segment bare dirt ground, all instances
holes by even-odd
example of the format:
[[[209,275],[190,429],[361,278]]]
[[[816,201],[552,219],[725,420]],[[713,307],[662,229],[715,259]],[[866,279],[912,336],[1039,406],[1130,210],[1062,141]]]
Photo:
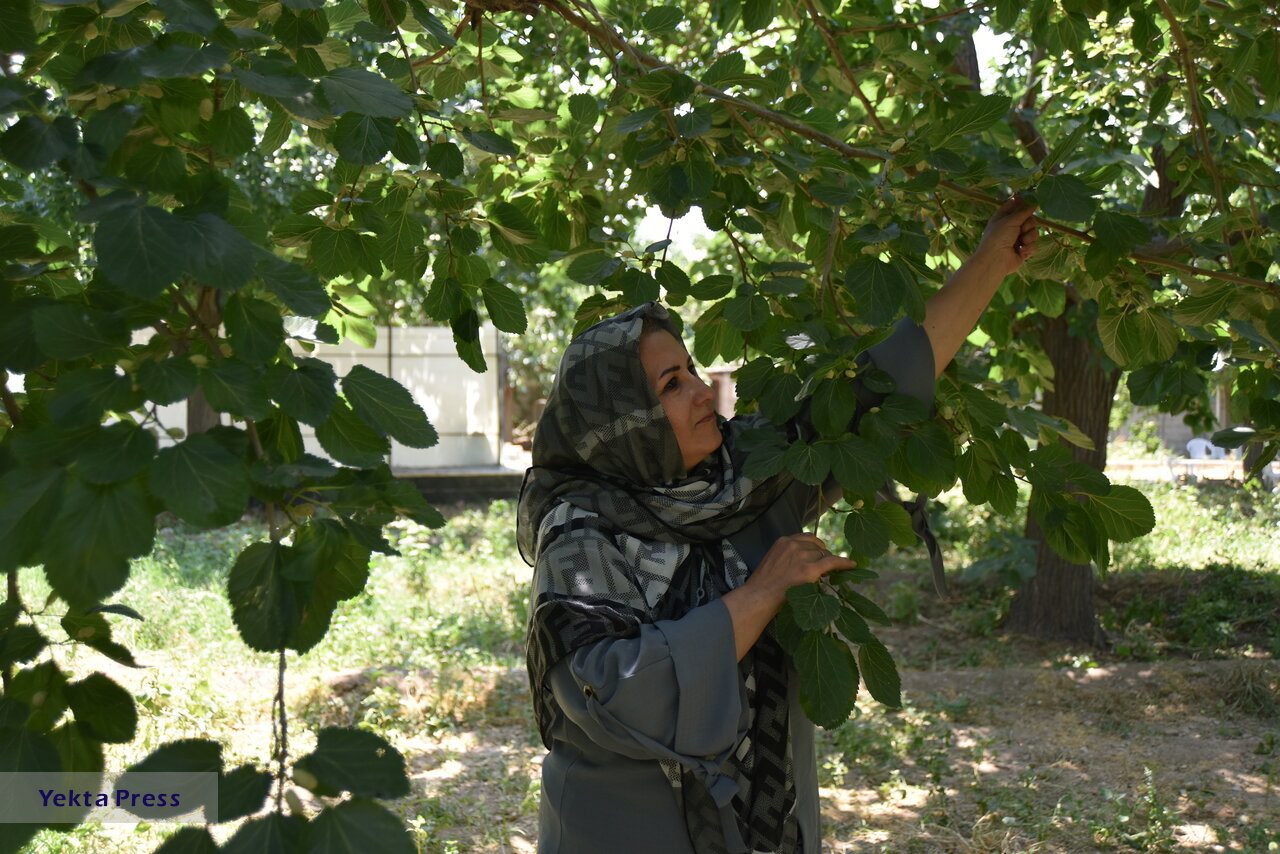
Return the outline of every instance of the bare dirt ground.
[[[869,705],[845,733],[820,737],[824,852],[926,852],[1275,851],[1280,824],[1280,755],[1275,744],[1280,725],[1267,711],[1275,700],[1278,667],[1271,661],[1176,661],[1059,668],[1037,665],[903,673],[906,707],[900,713]],[[536,843],[537,775],[543,751],[519,707],[526,698],[522,671],[478,673],[465,725],[400,738],[396,743],[408,758],[415,794],[399,804],[426,852],[533,852]],[[398,690],[421,691],[421,677],[401,677]]]

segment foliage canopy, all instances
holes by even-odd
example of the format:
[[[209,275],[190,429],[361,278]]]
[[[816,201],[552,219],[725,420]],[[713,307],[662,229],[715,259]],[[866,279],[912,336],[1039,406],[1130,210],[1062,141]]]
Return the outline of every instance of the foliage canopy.
[[[740,359],[739,398],[780,422],[814,395],[820,436],[790,445],[778,433],[755,436],[754,474],[787,467],[812,484],[833,473],[849,490],[845,532],[861,566],[913,535],[894,505],[875,499],[886,477],[933,496],[959,479],[969,500],[1012,514],[1020,477],[1038,487],[1032,512],[1063,556],[1106,566],[1109,540],[1131,540],[1153,525],[1146,499],[1073,461],[1054,438],[1087,444],[1081,432],[1033,405],[1053,373],[1026,318],[1069,314],[1127,374],[1133,400],[1204,415],[1211,372],[1230,380],[1233,419],[1252,424],[1220,439],[1280,446],[1276,111],[1280,95],[1280,28],[1262,0],[1005,0],[944,9],[880,0],[718,0],[665,5],[581,0],[349,1],[7,0],[0,6],[2,210],[0,220],[0,364],[25,378],[22,392],[5,391],[0,454],[0,562],[7,571],[41,564],[60,601],[37,611],[11,595],[3,607],[5,688],[0,766],[15,771],[43,758],[72,770],[102,770],[103,744],[132,738],[133,700],[100,673],[74,683],[49,652],[55,614],[67,639],[132,665],[106,619],[139,615],[110,599],[151,544],[161,509],[203,528],[228,524],[253,497],[268,507],[273,538],[245,549],[231,569],[227,592],[242,639],[259,651],[308,650],[325,634],[334,605],[364,588],[371,552],[391,550],[380,528],[398,514],[437,524],[439,515],[382,464],[389,438],[423,447],[437,437],[404,388],[364,368],[341,377],[306,353],[316,342],[373,339],[375,313],[398,299],[452,329],[460,358],[484,371],[478,332],[484,318],[507,333],[525,330],[528,277],[552,269],[593,291],[577,311],[580,325],[646,299],[710,304],[693,325],[698,360]],[[983,319],[979,346],[943,375],[935,415],[901,396],[858,359],[902,315],[921,318],[926,297],[974,246],[992,207],[1011,192],[1035,195],[1050,239]],[[326,731],[294,778],[318,792],[356,797],[309,822],[275,813],[246,822],[227,847],[374,844],[403,847],[395,821],[370,799],[404,791],[398,754],[366,733]],[[853,590],[857,574],[793,593],[781,631],[804,675],[806,711],[825,724],[847,717],[859,672],[878,700],[898,701],[893,663],[866,627],[880,610]],[[669,241],[632,245],[631,226],[648,205],[675,219],[694,209],[722,238],[707,259],[684,269],[668,257]],[[232,422],[163,446],[154,407],[196,394]],[[980,21],[1010,37],[997,79],[982,83],[971,44]],[[146,762],[223,769],[216,742],[176,742]],[[246,816],[268,796],[267,772],[250,767],[223,773]],[[849,433],[849,375],[887,398]],[[330,461],[304,452],[298,424],[311,424]],[[204,850],[206,831],[192,831],[174,849]],[[281,743],[276,774],[282,787],[288,756]],[[87,695],[119,700],[90,711]]]

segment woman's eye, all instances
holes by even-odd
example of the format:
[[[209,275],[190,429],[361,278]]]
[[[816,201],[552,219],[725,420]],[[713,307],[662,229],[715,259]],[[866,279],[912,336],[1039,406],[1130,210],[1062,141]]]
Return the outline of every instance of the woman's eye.
[[[673,377],[667,384],[664,389],[664,391],[669,391],[674,389],[677,385],[677,380]]]

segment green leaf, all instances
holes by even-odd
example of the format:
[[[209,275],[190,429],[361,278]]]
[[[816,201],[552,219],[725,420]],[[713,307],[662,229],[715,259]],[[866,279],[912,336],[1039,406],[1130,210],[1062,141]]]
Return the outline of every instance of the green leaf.
[[[179,277],[186,268],[190,226],[171,214],[158,208],[139,203],[123,206],[97,224],[94,235],[94,245],[100,268],[114,286],[140,299],[152,299]]]
[[[34,626],[27,624],[19,625],[5,628],[0,638],[0,666],[9,669],[13,665],[34,660],[45,648],[47,644],[45,639]]]
[[[356,415],[344,400],[339,399],[334,401],[328,417],[324,422],[316,427],[316,437],[326,453],[339,462],[361,468],[373,468],[382,464],[386,455],[391,451],[386,439]]]
[[[462,153],[453,142],[435,142],[428,151],[426,161],[429,168],[448,180],[461,175],[464,169],[464,161]]]
[[[69,721],[48,734],[50,741],[58,752],[61,760],[62,770],[83,773],[93,773],[102,772],[105,768],[104,754],[101,741],[88,734],[87,728],[75,721]]]
[[[419,252],[425,244],[425,235],[423,227],[414,216],[407,211],[397,210],[386,215],[386,227],[379,232],[379,248],[383,262],[390,269],[410,279],[421,278],[421,273],[414,271],[420,261]]]
[[[252,364],[262,364],[273,360],[281,345],[284,337],[284,330],[280,313],[274,306],[259,299],[238,293],[232,295],[226,300],[223,310],[223,319],[235,356],[242,361]]]
[[[31,315],[36,337],[42,351],[52,359],[73,360],[98,351],[127,345],[129,341],[129,330],[126,324],[116,316],[92,307],[66,303],[38,307]]]
[[[796,399],[801,387],[801,380],[793,374],[785,373],[774,373],[768,380],[759,400],[760,411],[774,424],[782,425],[800,410],[802,404]]]
[[[866,643],[872,637],[867,623],[857,612],[850,608],[842,606],[835,622],[836,628],[848,643]]]
[[[198,369],[186,356],[175,356],[159,361],[144,361],[139,367],[137,377],[138,383],[149,399],[160,405],[166,405],[185,400],[195,392],[198,382]]]
[[[196,434],[157,454],[150,470],[150,486],[152,493],[162,500],[168,509],[187,522],[202,528],[220,527],[238,520],[248,507],[249,485],[244,464],[206,434]]]
[[[1043,175],[1052,174],[1058,165],[1068,156],[1073,153],[1084,135],[1092,129],[1092,121],[1086,117],[1077,123],[1075,127],[1064,136],[1060,136],[1057,142],[1045,158],[1038,165],[1038,171]]]
[[[299,421],[316,427],[327,419],[337,395],[337,377],[331,365],[319,359],[302,358],[296,360],[294,369],[282,363],[273,365],[267,370],[266,379],[272,398],[284,412]]]
[[[240,361],[229,359],[219,359],[200,372],[200,385],[210,406],[215,410],[254,420],[264,418],[269,414],[270,408],[260,369],[256,369]]]
[[[847,514],[844,524],[844,533],[850,549],[855,554],[868,558],[876,557],[887,551],[890,541],[889,527],[884,517],[869,508],[864,508]]]
[[[518,148],[509,140],[493,131],[483,130],[465,130],[461,133],[465,141],[476,148],[493,154],[505,156],[516,156],[520,153]]]
[[[99,486],[72,480],[68,484],[59,516],[47,531],[45,573],[53,589],[72,606],[88,608],[108,597],[123,585],[129,574],[128,559],[148,553],[152,547],[154,535],[154,510],[137,480]]]
[[[65,477],[62,470],[57,468],[23,468],[14,469],[0,476],[0,541],[6,545],[0,552],[0,570],[16,569],[21,566],[35,562],[37,551],[45,544],[45,535],[59,508]]]
[[[152,854],[218,854],[219,849],[208,829],[204,827],[184,827],[170,835]]]
[[[418,850],[399,818],[381,806],[371,801],[357,798],[323,810],[312,822],[308,829],[309,850],[315,854],[360,854],[375,851],[385,854],[414,854]]]
[[[883,325],[894,319],[910,291],[916,288],[915,277],[905,265],[896,259],[886,262],[869,255],[859,255],[847,272],[845,284],[857,303],[860,318],[870,325]]]
[[[823,591],[818,583],[807,583],[794,586],[787,590],[786,600],[791,610],[792,618],[801,629],[813,631],[824,629],[833,621],[842,609],[839,600]]]
[[[28,54],[34,51],[37,43],[37,37],[31,18],[30,0],[12,0],[0,6],[0,52]]]
[[[1177,329],[1169,319],[1155,310],[1142,311],[1123,309],[1117,311],[1104,311],[1097,319],[1098,332],[1106,354],[1122,367],[1137,367],[1142,365],[1163,362],[1172,358],[1177,347],[1178,337]]]
[[[767,28],[772,22],[776,15],[775,0],[742,0],[742,22],[744,29],[748,32],[756,32]]]
[[[654,6],[646,10],[641,19],[641,25],[649,33],[661,33],[673,31],[683,18],[683,12],[676,6]]]
[[[71,132],[69,141],[67,132],[69,120],[65,119],[48,122],[34,115],[23,115],[0,136],[0,156],[24,172],[37,172],[72,153],[75,137],[75,124],[69,124]]]
[[[413,108],[413,99],[394,84],[383,77],[363,69],[346,67],[335,69],[320,80],[320,84],[335,113],[348,112],[369,116],[397,119],[407,117]]]
[[[362,365],[355,365],[342,381],[342,390],[356,415],[383,434],[389,435],[406,446],[420,448],[431,447],[439,441],[436,430],[430,425],[421,407],[407,390],[397,382]]]
[[[66,686],[66,696],[77,721],[92,737],[107,743],[127,743],[133,740],[137,725],[137,712],[131,693],[102,673],[94,673],[89,676]]]
[[[360,797],[395,798],[407,795],[410,789],[403,756],[383,738],[373,733],[347,728],[325,727],[318,732],[316,751],[297,760],[294,769],[306,771],[317,782],[309,787],[320,794],[334,794],[345,791]]]
[[[266,254],[259,257],[255,271],[269,290],[291,310],[304,317],[318,317],[327,313],[333,306],[325,287],[315,275],[294,264],[270,254]]]
[[[264,817],[248,820],[238,828],[235,834],[223,844],[220,850],[221,854],[298,854],[305,842],[309,828],[307,819],[303,816],[272,812]]]
[[[841,597],[863,617],[868,620],[883,625],[890,625],[891,621],[881,608],[865,596],[853,590],[842,588],[840,592]]]
[[[742,332],[752,331],[761,327],[767,321],[771,314],[768,301],[763,297],[757,294],[741,294],[726,302],[723,317],[738,330]]]
[[[879,404],[879,413],[883,419],[889,423],[900,425],[917,424],[927,419],[929,415],[929,408],[924,402],[913,396],[901,394],[891,394]]]
[[[241,233],[222,218],[210,213],[201,213],[188,225],[186,246],[186,267],[195,278],[205,285],[224,290],[235,290],[245,285],[254,274],[257,258],[254,247]]]
[[[112,368],[103,366],[70,371],[62,375],[49,400],[49,414],[55,423],[62,427],[70,429],[98,423],[106,411],[126,412],[142,404],[141,394],[134,391],[128,378],[114,372]]]
[[[153,5],[163,13],[167,27],[172,30],[207,35],[220,25],[220,20],[210,4],[204,0],[154,0]]]
[[[883,519],[887,526],[890,539],[901,548],[912,548],[917,543],[917,536],[912,525],[911,516],[903,506],[894,501],[884,501],[876,504],[874,508],[875,513]]]
[[[832,470],[838,481],[846,490],[858,494],[871,494],[883,486],[887,476],[886,457],[871,443],[859,436],[852,436],[835,441],[832,446],[836,453],[832,466]]]
[[[532,220],[516,205],[506,202],[498,202],[489,209],[488,217],[490,225],[489,232],[495,248],[500,252],[515,261],[526,264],[534,264],[546,261],[549,253],[546,241]]]
[[[87,483],[104,484],[124,480],[133,476],[148,466],[156,454],[157,444],[156,438],[146,429],[127,422],[117,422],[96,430],[88,440],[78,447],[75,458],[77,475]]]
[[[863,681],[872,697],[884,705],[894,708],[901,708],[901,682],[896,666],[886,647],[874,637],[859,646],[857,658]]]
[[[518,294],[510,288],[490,278],[482,287],[482,294],[486,310],[494,324],[500,331],[517,334],[522,333],[527,329],[528,323],[523,304]]]
[[[244,642],[252,649],[264,652],[278,651],[284,647],[286,639],[299,622],[298,606],[292,585],[281,573],[280,568],[287,547],[277,543],[259,542],[250,545],[240,553],[228,576],[227,596],[232,608],[232,618]]]
[[[618,270],[622,264],[620,259],[601,251],[593,251],[575,257],[565,274],[574,281],[586,285],[597,285]]]
[[[626,135],[642,129],[656,118],[661,111],[661,107],[648,107],[623,116],[616,124],[615,131],[619,134]]]
[[[231,821],[254,814],[260,810],[270,790],[273,777],[269,772],[257,769],[251,765],[242,765],[222,776],[219,781],[217,821],[221,823]],[[217,851],[215,847],[211,854]]]
[[[987,95],[979,98],[963,110],[955,117],[942,125],[941,136],[934,141],[934,147],[939,148],[954,137],[974,134],[984,131],[1002,119],[1010,110],[1013,101],[1006,95]]]
[[[955,466],[954,443],[950,434],[936,423],[929,422],[915,430],[906,440],[906,454],[909,464],[921,475],[933,483],[946,486],[955,480]]]
[[[356,164],[375,164],[385,157],[395,140],[396,119],[367,115],[351,112],[340,117],[333,131],[333,144],[342,158]]]
[[[1045,214],[1051,218],[1077,222],[1091,219],[1096,208],[1095,191],[1078,178],[1070,175],[1051,175],[1043,178],[1036,189],[1038,203]]]
[[[56,772],[61,770],[59,753],[45,735],[24,728],[12,727],[2,727],[0,731],[0,772]],[[19,850],[20,845],[11,850]]]
[[[840,725],[847,719],[855,704],[858,684],[857,666],[848,647],[827,633],[811,632],[804,635],[792,657],[800,676],[800,699],[803,710],[812,722],[819,726],[830,729]]]
[[[826,479],[831,467],[831,462],[826,448],[820,444],[811,445],[799,440],[788,448],[784,458],[786,468],[790,471],[803,483],[816,486],[822,484]]]
[[[1154,511],[1148,499],[1133,486],[1113,485],[1105,495],[1084,494],[1084,509],[1107,538],[1119,542],[1125,542],[1149,533],[1155,526]]]
[[[593,127],[598,120],[600,112],[597,97],[587,93],[576,93],[568,98],[568,110],[574,121]]]
[[[849,430],[857,404],[856,396],[850,383],[842,378],[822,380],[814,394],[811,411],[811,416],[815,427],[824,435],[839,435]]]

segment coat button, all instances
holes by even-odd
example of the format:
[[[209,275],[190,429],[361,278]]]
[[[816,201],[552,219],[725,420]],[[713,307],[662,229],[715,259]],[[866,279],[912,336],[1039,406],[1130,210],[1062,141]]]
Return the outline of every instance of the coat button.
[[[595,692],[591,685],[583,685],[583,694],[585,698],[589,699],[595,696]]]

